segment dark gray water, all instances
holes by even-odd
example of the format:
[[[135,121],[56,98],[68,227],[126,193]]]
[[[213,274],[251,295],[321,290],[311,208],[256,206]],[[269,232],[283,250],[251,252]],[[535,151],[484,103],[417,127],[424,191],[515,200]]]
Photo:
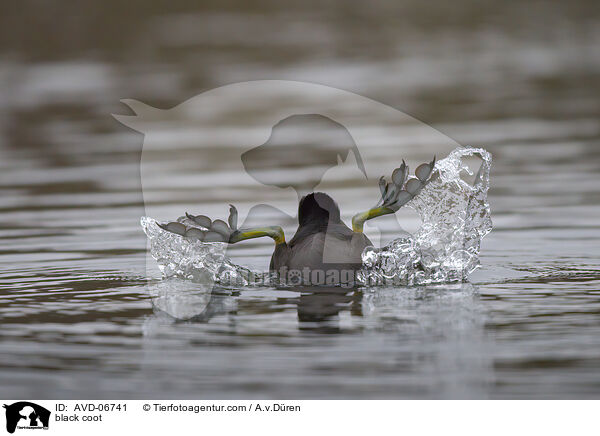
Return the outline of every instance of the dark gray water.
[[[401,7],[388,3],[329,2],[319,6],[304,2],[284,8],[273,2],[257,6],[208,4],[198,11],[185,3],[150,7],[144,2],[104,2],[91,7],[75,4],[48,9],[42,3],[0,14],[3,35],[0,61],[0,398],[21,398],[600,398],[600,194],[597,183],[600,164],[600,16],[594,2],[461,2],[457,4],[408,2]],[[482,243],[482,266],[465,285],[313,293],[271,289],[242,290],[214,295],[204,322],[176,323],[152,307],[152,294],[194,288],[194,284],[161,281],[146,274],[146,241],[138,220],[145,213],[140,180],[142,137],[115,121],[109,114],[128,112],[119,99],[135,98],[166,109],[205,90],[230,83],[257,79],[289,79],[320,83],[356,92],[398,108],[463,144],[484,147],[495,155],[490,196],[495,229]],[[184,211],[190,203],[169,188],[154,193],[153,206]],[[271,245],[260,241],[238,255],[247,263],[266,263]],[[205,165],[217,167],[222,158],[217,149]],[[221,207],[206,197],[201,206],[208,209]]]

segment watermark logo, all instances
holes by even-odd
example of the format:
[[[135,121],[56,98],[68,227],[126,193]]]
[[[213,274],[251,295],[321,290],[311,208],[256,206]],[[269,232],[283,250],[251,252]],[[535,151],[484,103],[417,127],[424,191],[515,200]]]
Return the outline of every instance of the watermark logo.
[[[45,408],[35,403],[23,401],[8,405],[4,405],[6,417],[6,429],[10,434],[14,433],[16,429],[23,430],[35,430],[42,429],[47,430],[49,427],[50,416],[51,412]]]
[[[149,234],[147,266],[148,277],[156,277],[156,262],[166,277],[190,278],[209,287],[220,280],[215,259],[228,259],[230,247],[199,254],[193,244],[184,241],[196,238],[208,242],[228,240],[234,227],[251,230],[244,238],[267,236],[290,243],[299,220],[299,202],[310,192],[324,192],[336,202],[342,219],[350,228],[354,216],[377,207],[384,194],[395,198],[390,190],[381,190],[380,178],[402,174],[398,170],[404,159],[413,172],[422,162],[430,162],[433,156],[444,157],[460,145],[432,127],[388,105],[348,91],[312,83],[280,80],[262,80],[232,84],[206,91],[170,109],[160,109],[135,100],[122,100],[135,115],[113,115],[117,120],[144,135],[140,173],[146,216],[163,223],[182,218],[168,228],[181,235],[183,242],[157,238],[154,243]],[[300,279],[306,276],[302,267],[309,263],[318,283],[339,282],[333,274],[346,274],[345,264],[360,262],[359,248],[351,257],[334,242],[347,230],[332,225],[326,227],[322,244],[312,245],[306,251],[308,259],[289,271],[301,271]],[[368,222],[361,230],[373,246],[382,247],[402,235],[410,234],[418,229],[420,222],[416,212],[403,208],[396,214],[389,214]],[[171,291],[156,297],[161,308],[177,317],[175,307],[195,312],[209,303],[204,291],[192,305],[189,292],[179,301],[172,302]],[[251,255],[253,264],[239,263],[254,270],[268,272],[271,254]],[[201,226],[200,230],[181,224],[186,212],[191,224]],[[329,205],[316,198],[318,208],[331,212]],[[235,246],[250,247],[257,244],[235,241]],[[229,204],[235,205],[235,213],[228,216]],[[234,274],[230,282],[235,283],[239,271],[231,270]],[[366,245],[357,239],[357,248]]]

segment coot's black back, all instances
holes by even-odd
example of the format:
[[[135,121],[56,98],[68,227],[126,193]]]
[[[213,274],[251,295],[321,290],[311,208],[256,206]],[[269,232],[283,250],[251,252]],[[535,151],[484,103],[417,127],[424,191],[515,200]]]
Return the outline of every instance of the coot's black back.
[[[364,248],[373,244],[363,233],[355,233],[341,220],[339,207],[331,197],[324,193],[317,192],[309,194],[302,198],[299,204],[298,215],[299,226],[294,236],[289,243],[284,257],[283,249],[276,250],[271,264],[283,266],[281,262],[277,262],[275,258],[278,254],[287,268],[301,270],[307,267],[311,269],[321,269],[325,271],[335,269],[339,270],[343,269],[356,270],[362,266],[361,254]]]

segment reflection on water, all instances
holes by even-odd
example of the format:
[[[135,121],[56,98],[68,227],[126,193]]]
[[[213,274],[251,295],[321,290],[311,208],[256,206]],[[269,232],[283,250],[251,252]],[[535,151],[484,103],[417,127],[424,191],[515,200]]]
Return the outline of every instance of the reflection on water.
[[[489,338],[484,328],[487,315],[474,286],[468,284],[427,288],[381,289],[300,288],[231,291],[216,289],[212,292],[185,281],[171,279],[156,285],[163,291],[168,287],[172,292],[159,292],[161,301],[154,304],[154,315],[147,318],[144,324],[144,364],[141,372],[151,374],[154,382],[171,386],[186,396],[194,396],[194,386],[183,380],[171,380],[165,369],[182,360],[192,380],[208,377],[216,371],[213,359],[220,355],[226,356],[219,365],[219,372],[229,374],[225,390],[216,395],[220,397],[234,398],[256,389],[264,395],[284,395],[291,398],[302,398],[325,382],[332,397],[355,396],[365,391],[375,396],[392,397],[429,396],[443,398],[485,397],[494,377]],[[271,393],[261,391],[267,387],[251,381],[266,379],[278,382],[270,386]],[[190,306],[203,310],[193,315]],[[239,384],[230,383],[229,377],[237,378]]]
[[[94,5],[68,3],[27,8],[7,6],[0,16],[0,245],[0,382],[2,397],[41,398],[598,398],[600,349],[600,265],[598,172],[600,168],[600,19],[596,2],[436,2],[318,2],[235,4],[183,2],[166,5],[109,1]],[[461,287],[335,290],[223,289],[209,295],[192,283],[161,281],[157,270],[147,277],[145,238],[138,221],[145,214],[140,179],[141,137],[116,122],[109,114],[126,112],[119,99],[132,98],[167,109],[202,91],[238,81],[275,78],[313,82],[357,92],[407,112],[462,144],[484,147],[494,155],[490,199],[496,229],[482,242],[482,267]],[[156,188],[146,203],[170,217],[188,209],[220,217],[230,203],[244,200],[248,186],[191,192],[176,189],[177,179]],[[214,146],[205,161],[195,163],[181,147],[154,156],[160,175],[169,173],[168,160],[187,161],[199,187],[207,180],[228,181],[231,149]],[[259,269],[265,268],[273,246],[257,239],[231,252],[237,262]],[[415,147],[414,161],[423,143],[422,130],[406,125],[396,137],[399,144]],[[387,163],[396,145],[382,142],[372,149],[374,162]],[[373,142],[388,128],[365,118],[360,121]],[[410,230],[416,228],[416,216],[398,213],[399,221]],[[352,202],[357,191],[340,189],[343,200]],[[395,230],[383,224],[384,240]]]

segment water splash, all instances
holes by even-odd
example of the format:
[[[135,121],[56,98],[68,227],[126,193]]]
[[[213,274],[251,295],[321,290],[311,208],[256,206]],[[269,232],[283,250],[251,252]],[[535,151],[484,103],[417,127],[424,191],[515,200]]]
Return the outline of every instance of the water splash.
[[[148,238],[150,245],[150,254],[157,263],[164,278],[178,277],[200,283],[213,283],[231,286],[248,286],[269,282],[271,274],[254,271],[239,265],[234,264],[225,254],[227,244],[222,242],[203,242],[185,237],[163,230],[153,218],[143,216],[140,221],[143,229]],[[189,219],[183,215],[176,220],[184,224],[189,224]]]
[[[436,164],[434,177],[424,190],[407,205],[419,214],[422,224],[416,234],[395,240],[382,249],[368,248],[364,251],[362,258],[364,267],[359,276],[360,284],[389,284],[416,285],[463,281],[480,265],[479,254],[481,241],[492,229],[491,213],[487,197],[489,186],[492,155],[482,148],[457,148],[447,157]],[[478,157],[482,161],[476,176],[464,162],[465,158]],[[474,182],[470,183],[462,178],[466,175],[475,177]]]
[[[460,147],[451,152],[448,157],[437,162],[432,179],[422,192],[407,205],[415,210],[421,217],[422,224],[416,234],[397,239],[381,249],[369,247],[362,253],[363,267],[356,276],[358,284],[367,286],[386,285],[418,285],[464,281],[480,265],[479,254],[481,241],[492,229],[491,215],[487,197],[492,159],[490,152],[480,148],[464,148]],[[221,242],[202,242],[163,230],[153,218],[141,217],[141,224],[149,240],[151,256],[155,259],[164,277],[177,277],[203,283],[212,283],[230,286],[268,285],[276,279],[269,273],[257,272],[235,264],[225,255],[226,244]],[[481,161],[478,173],[474,174],[465,163],[465,158],[478,157]],[[182,216],[177,221],[190,226],[189,218]],[[467,175],[475,177],[472,184],[462,178]]]

